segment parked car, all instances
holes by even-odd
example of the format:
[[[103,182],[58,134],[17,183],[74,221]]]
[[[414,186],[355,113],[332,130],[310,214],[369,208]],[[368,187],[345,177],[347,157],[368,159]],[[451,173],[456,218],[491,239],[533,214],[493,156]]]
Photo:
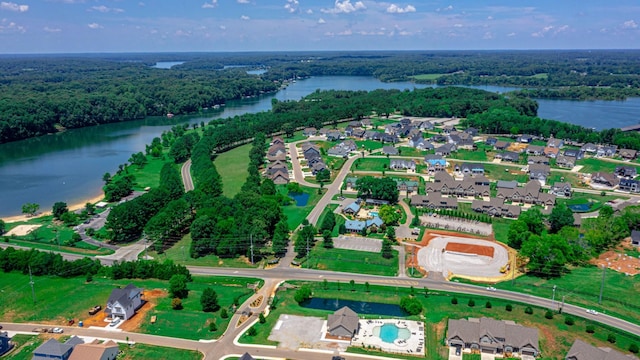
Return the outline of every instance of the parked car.
[[[97,305],[95,306],[90,310],[89,311],[89,315],[94,315],[99,312],[102,308],[102,306],[101,305]]]
[[[54,328],[53,328],[52,332],[58,334],[59,334],[63,333],[63,329],[58,327]]]
[[[494,288],[496,287],[490,286],[486,288],[486,290],[491,291],[495,291],[498,289]]]
[[[110,324],[108,325],[111,327],[113,327],[120,323],[121,319],[119,318],[115,318],[117,319],[112,320]]]
[[[593,315],[598,315],[598,312],[595,310],[591,309],[587,309],[586,312]]]

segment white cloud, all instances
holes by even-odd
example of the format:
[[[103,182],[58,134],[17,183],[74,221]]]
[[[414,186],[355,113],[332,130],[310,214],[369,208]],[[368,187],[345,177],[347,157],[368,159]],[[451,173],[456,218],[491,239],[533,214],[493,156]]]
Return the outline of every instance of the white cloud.
[[[241,18],[243,20],[250,20],[250,17],[245,15],[242,15]]]
[[[103,5],[99,5],[101,6],[94,6],[89,9],[89,11],[96,11],[104,13],[113,12],[119,13],[124,12],[124,10],[119,8],[110,8]]]
[[[226,31],[226,26],[225,25],[221,25],[220,24],[219,29],[224,31],[225,29]]]
[[[248,4],[249,2],[249,0],[237,0],[237,3],[242,4]]]
[[[415,12],[416,10],[415,6],[409,5],[405,6],[404,8],[395,4],[391,4],[387,7],[386,12],[389,13],[399,13],[397,14],[404,13]]]
[[[488,15],[487,20],[493,20],[494,19],[493,16],[489,16]]]
[[[25,12],[29,10],[29,6],[27,5],[21,5],[11,2],[6,2],[2,1],[4,2],[0,2],[0,10],[5,10],[17,12]]]
[[[326,32],[325,35],[328,36],[349,36],[353,34],[352,30],[348,29],[337,33],[331,32]]]
[[[26,28],[24,26],[18,25],[14,22],[10,21],[9,23],[7,19],[2,19],[1,23],[0,24],[0,33],[16,33],[14,32],[24,33],[26,32]]]
[[[207,2],[202,5],[202,8],[208,9],[211,8],[215,8],[217,6],[218,0],[212,0],[209,2]]]
[[[299,3],[299,1],[297,0],[287,0],[287,2],[284,7],[289,13],[294,13],[298,11]]]
[[[512,33],[508,33],[507,36],[509,37],[513,37],[517,34],[514,32],[510,32]]]
[[[444,8],[437,8],[436,10],[437,12],[444,11],[449,11],[453,10],[453,6],[451,5],[448,6]]]
[[[87,25],[89,26],[88,27],[92,29],[99,29],[104,27],[97,23],[91,23]]]
[[[145,6],[145,3],[144,2],[140,2],[139,1],[138,6],[143,7]]]
[[[46,26],[42,29],[46,32],[53,33],[61,32],[62,30],[59,28],[53,28]]]
[[[484,37],[482,38],[486,40],[493,39],[493,34],[490,32],[485,32],[483,36]]]
[[[563,25],[559,27],[558,27],[555,32],[555,34],[557,34],[565,31],[569,29],[569,25]]]
[[[313,10],[311,9],[309,9],[305,12],[308,14],[313,14]]]
[[[325,24],[326,22],[323,18],[319,18],[317,23],[320,24]]]
[[[628,29],[634,29],[638,28],[638,24],[633,20],[627,20],[629,21],[625,21],[622,25],[623,28]]]
[[[330,13],[334,14],[343,13],[349,13],[357,11],[366,9],[366,7],[362,1],[358,1],[352,4],[350,0],[335,0],[334,7],[329,9],[320,9],[324,13]]]
[[[461,28],[465,25],[458,23],[457,23],[453,25],[453,26],[457,28]]]

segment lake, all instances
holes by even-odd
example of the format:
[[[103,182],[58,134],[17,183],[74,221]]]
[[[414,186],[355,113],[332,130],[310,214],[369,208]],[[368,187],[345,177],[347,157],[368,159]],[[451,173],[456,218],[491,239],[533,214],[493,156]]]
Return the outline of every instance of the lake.
[[[71,130],[61,133],[4,144],[0,144],[0,217],[19,215],[23,204],[33,202],[40,204],[42,210],[49,210],[55,201],[63,201],[69,204],[82,203],[100,193],[102,185],[101,177],[105,172],[116,173],[119,164],[126,163],[131,154],[145,150],[145,145],[175,124],[207,122],[212,119],[270,110],[272,97],[281,100],[297,100],[319,89],[355,90],[394,89],[409,89],[434,86],[415,84],[409,82],[383,83],[372,77],[330,76],[300,80],[275,94],[270,94],[259,97],[228,102],[224,108],[187,116],[176,116],[170,120],[165,117],[149,117],[143,120],[109,124]],[[540,100],[539,112],[542,117],[557,119],[599,129],[607,127],[619,127],[639,123],[640,98],[620,102],[591,101],[587,102],[556,100]],[[489,91],[506,92],[514,88],[491,86],[476,87]]]

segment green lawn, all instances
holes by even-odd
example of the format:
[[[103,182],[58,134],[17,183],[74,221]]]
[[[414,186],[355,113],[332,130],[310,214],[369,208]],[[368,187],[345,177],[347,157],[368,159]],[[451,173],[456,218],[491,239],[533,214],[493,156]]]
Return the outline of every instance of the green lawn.
[[[526,183],[529,179],[528,175],[520,171],[522,169],[519,167],[509,166],[505,166],[497,164],[484,164],[485,170],[485,175],[489,178],[495,181],[502,180],[508,181],[515,180],[521,183]]]
[[[284,213],[287,217],[287,221],[290,229],[294,229],[298,227],[307,216],[311,212],[322,195],[318,194],[318,189],[314,188],[301,187],[303,191],[309,195],[309,200],[305,206],[297,206],[294,201],[289,205],[282,207]],[[286,195],[286,187],[282,186],[279,186],[277,190]]]
[[[564,357],[576,337],[601,346],[611,346],[624,353],[631,342],[640,342],[639,336],[618,332],[594,323],[596,330],[594,335],[586,334],[585,326],[592,323],[581,318],[575,318],[575,326],[564,325],[564,317],[557,314],[551,320],[544,318],[544,309],[534,307],[532,315],[525,314],[524,310],[527,305],[506,301],[501,299],[478,296],[459,295],[430,291],[427,298],[424,294],[424,289],[416,288],[413,293],[422,303],[425,310],[423,319],[417,316],[408,316],[409,320],[424,320],[426,326],[425,337],[426,359],[447,359],[448,350],[443,344],[446,328],[446,322],[450,318],[480,317],[484,316],[498,319],[513,320],[517,323],[526,326],[532,326],[540,329],[540,346],[546,359]],[[312,287],[314,297],[363,301],[398,304],[401,297],[408,295],[412,292],[409,288],[370,286],[368,292],[363,282],[357,282],[353,291],[348,283],[326,283],[317,282],[308,284]],[[280,315],[285,314],[326,318],[332,312],[323,310],[308,309],[300,306],[294,300],[295,288],[277,293],[275,309],[269,315],[265,324],[255,324],[257,334],[253,338],[245,335],[240,339],[241,343],[275,344],[267,339],[271,330],[275,325]],[[606,337],[609,332],[615,332],[618,341],[613,345],[606,342]],[[371,315],[362,315],[363,318],[385,318],[385,316]],[[459,303],[453,306],[450,300],[456,296]],[[510,313],[505,310],[507,303],[514,307]],[[474,307],[468,306],[469,298],[476,302]],[[349,351],[361,353],[365,350],[349,348]],[[488,300],[491,304],[491,308],[484,307]],[[301,286],[302,282],[290,282]],[[377,354],[371,350],[368,354]]]
[[[556,299],[561,300],[565,295],[565,301],[588,308],[592,308],[604,313],[626,319],[632,322],[637,322],[640,309],[640,299],[637,295],[640,290],[640,283],[634,279],[612,270],[606,270],[604,292],[602,305],[598,305],[598,299],[602,277],[602,270],[595,267],[580,267],[573,270],[560,278],[547,280],[531,276],[523,276],[516,279],[515,286],[511,286],[511,281],[500,283],[495,287],[549,298],[552,294],[552,288],[556,284]]]
[[[160,255],[154,251],[149,251],[148,255],[161,261],[169,259],[175,262],[175,263],[190,266],[202,266],[225,267],[245,268],[256,267],[260,264],[258,261],[256,265],[251,265],[249,261],[246,257],[242,256],[238,258],[222,258],[215,255],[209,255],[195,259],[194,259],[189,256],[192,239],[190,234],[187,234],[170,248]]]
[[[435,80],[439,78],[440,77],[448,75],[444,73],[427,73],[429,74],[424,74],[414,75],[410,77],[413,78],[417,80]]]
[[[398,147],[399,154],[400,156],[415,157],[421,157],[425,155],[427,153],[424,151],[422,151],[415,148],[409,147]]]
[[[486,152],[482,151],[473,151],[461,149],[456,152],[453,156],[457,159],[465,161],[488,161],[487,157]]]
[[[245,181],[248,175],[247,167],[249,162],[249,153],[252,147],[252,144],[246,144],[222,153],[218,155],[214,161],[217,171],[221,175],[224,195],[231,198],[240,192],[241,188]]]
[[[358,147],[358,149],[362,149],[363,148],[369,151],[373,150],[380,149],[384,146],[381,141],[366,140],[362,140],[364,141],[355,141],[355,142]]]
[[[577,165],[581,165],[584,167],[579,171],[584,173],[603,172],[614,172],[617,167],[622,166],[633,167],[640,171],[640,167],[635,166],[631,163],[627,164],[623,164],[611,162],[596,158],[585,158],[577,161]]]
[[[377,171],[381,172],[384,170],[389,170],[390,160],[387,158],[360,158],[354,162],[351,168],[352,171]]]
[[[199,360],[203,358],[202,354],[196,351],[179,349],[142,344],[138,343],[131,347],[126,344],[119,344],[119,348],[120,352],[118,356],[118,360],[152,359],[192,360]]]
[[[390,259],[383,258],[379,253],[375,253],[342,249],[326,249],[322,246],[322,242],[318,242],[311,252],[309,259],[301,266],[306,267],[310,264],[310,267],[314,269],[367,274],[389,276],[395,276],[398,271],[398,253],[394,250],[394,256]]]
[[[542,79],[547,79],[548,77],[548,73],[540,73],[538,74],[532,75],[529,77],[533,78]]]
[[[33,357],[33,351],[43,343],[45,339],[41,336],[34,335],[16,334],[10,339],[14,342],[15,346],[10,355],[6,356],[5,360],[31,360]]]
[[[165,163],[174,161],[167,156],[164,159],[160,158],[154,158],[147,155],[148,163],[141,169],[134,165],[128,167],[128,172],[135,175],[135,179],[134,190],[138,190],[141,191],[148,187],[154,188],[159,186],[160,172]],[[179,170],[182,164],[173,164]]]
[[[498,241],[506,244],[508,241],[508,231],[509,227],[513,220],[504,219],[500,218],[495,218],[491,220],[495,239]]]

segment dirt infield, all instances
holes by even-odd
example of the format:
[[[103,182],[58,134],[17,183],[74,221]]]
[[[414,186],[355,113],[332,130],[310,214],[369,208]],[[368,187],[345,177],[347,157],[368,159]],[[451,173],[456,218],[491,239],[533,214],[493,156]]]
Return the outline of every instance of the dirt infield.
[[[493,258],[494,256],[494,248],[489,246],[480,245],[474,244],[468,244],[453,242],[448,242],[445,247],[445,251],[461,253],[472,254],[483,256],[487,256]]]

